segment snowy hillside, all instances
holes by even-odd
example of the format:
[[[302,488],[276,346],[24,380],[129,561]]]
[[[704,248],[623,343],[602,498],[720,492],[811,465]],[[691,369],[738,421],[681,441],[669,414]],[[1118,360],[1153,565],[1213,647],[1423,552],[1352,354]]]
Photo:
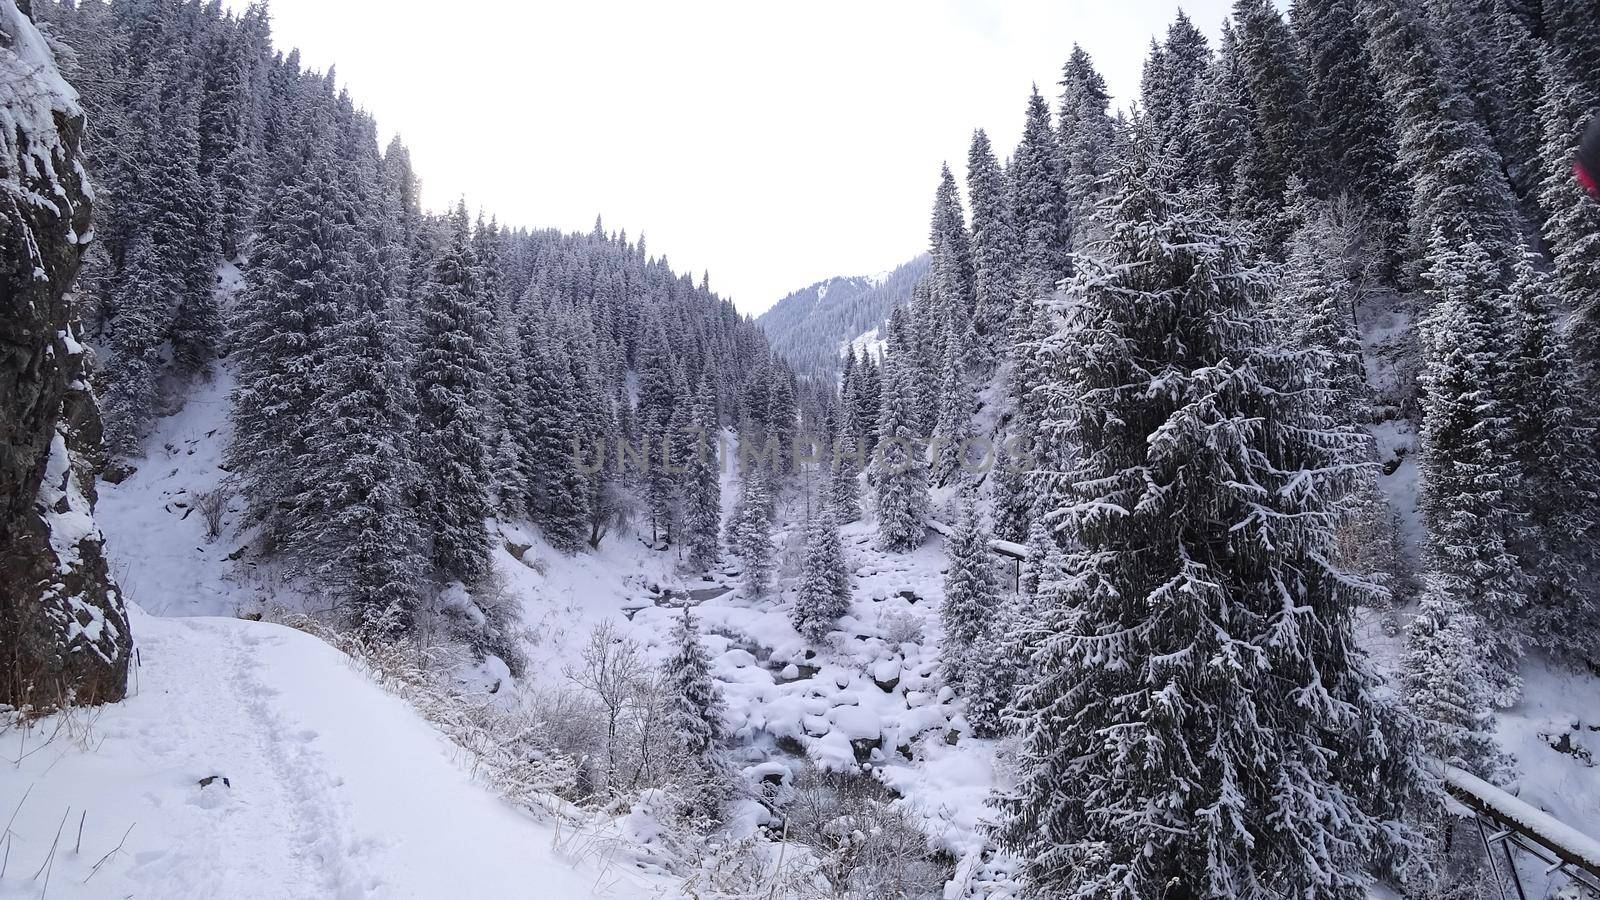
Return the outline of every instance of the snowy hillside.
[[[830,278],[789,294],[760,316],[757,320],[767,334],[775,352],[785,356],[800,374],[828,374],[838,371],[838,346],[884,324],[892,308],[907,301],[915,284],[928,272],[929,258],[924,254],[890,271],[869,276]]]

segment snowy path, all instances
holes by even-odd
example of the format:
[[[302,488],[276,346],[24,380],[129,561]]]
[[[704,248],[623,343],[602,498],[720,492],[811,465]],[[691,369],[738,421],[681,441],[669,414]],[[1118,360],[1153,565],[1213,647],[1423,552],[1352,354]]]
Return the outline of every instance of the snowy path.
[[[356,672],[337,651],[309,636],[283,627],[235,619],[167,619],[137,615],[142,660],[137,696],[93,716],[79,713],[57,732],[52,721],[28,733],[1,732],[0,816],[15,810],[0,897],[40,897],[49,871],[48,897],[145,897],[171,900],[419,897],[645,897],[666,894],[666,884],[592,858],[568,859],[553,829],[504,804],[462,770],[455,749],[404,705]],[[90,878],[91,869],[133,825],[125,847]],[[209,775],[226,776],[232,786],[198,784]],[[86,809],[80,848],[76,826]]]

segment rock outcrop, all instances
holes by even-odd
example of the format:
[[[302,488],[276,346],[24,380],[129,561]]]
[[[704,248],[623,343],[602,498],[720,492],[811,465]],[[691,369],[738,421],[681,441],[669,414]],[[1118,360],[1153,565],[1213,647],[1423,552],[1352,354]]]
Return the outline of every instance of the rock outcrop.
[[[90,221],[91,190],[78,152],[85,122],[74,92],[59,75],[45,40],[29,21],[25,0],[0,0],[0,704],[41,708],[120,700],[126,691],[131,639],[124,602],[108,572],[93,514],[94,474],[81,459],[98,445],[98,412],[83,375],[86,351],[78,341],[69,292],[84,248],[93,238]]]

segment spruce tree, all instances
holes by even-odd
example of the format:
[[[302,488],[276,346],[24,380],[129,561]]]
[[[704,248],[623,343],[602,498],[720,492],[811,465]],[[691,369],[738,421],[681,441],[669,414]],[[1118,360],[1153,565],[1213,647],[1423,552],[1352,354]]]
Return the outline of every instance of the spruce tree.
[[[418,462],[425,477],[419,510],[423,531],[431,540],[431,561],[444,575],[471,584],[489,573],[489,546],[484,521],[489,509],[485,409],[487,364],[482,343],[484,311],[471,247],[467,211],[461,203],[446,221],[445,243],[430,267],[429,276],[418,299],[417,357],[414,374],[418,399]]]
[[[711,660],[699,638],[697,625],[688,607],[674,625],[670,641],[674,649],[663,668],[667,727],[675,737],[682,754],[679,761],[693,782],[688,789],[687,810],[690,814],[716,818],[728,791],[732,771],[723,746],[727,734],[723,719],[725,704],[711,671]]]
[[[1020,253],[1014,222],[1014,212],[1008,201],[1006,178],[985,133],[981,129],[974,132],[968,159],[968,193],[972,214],[972,245],[975,274],[975,320],[977,332],[992,356],[1007,349],[1008,322],[1015,300],[1018,257]]]
[[[1589,625],[1600,611],[1600,469],[1594,424],[1596,404],[1582,389],[1552,302],[1554,284],[1525,260],[1518,264],[1508,299],[1514,310],[1507,374],[1511,383],[1507,407],[1509,444],[1522,482],[1518,494],[1526,519],[1515,549],[1532,580],[1528,613],[1523,628],[1533,643],[1546,647],[1574,665],[1596,659],[1597,638]]]
[[[792,472],[794,466],[793,455],[794,441],[798,425],[798,411],[794,373],[785,360],[777,359],[772,366],[772,383],[766,420],[770,429],[767,435],[773,442],[777,455],[777,474],[782,475]]]
[[[1029,711],[1017,787],[1003,802],[1002,843],[1023,855],[1029,887],[1040,895],[1112,897],[1366,897],[1369,862],[1406,854],[1412,837],[1400,820],[1419,764],[1407,748],[1406,722],[1385,700],[1352,635],[1352,610],[1379,589],[1329,567],[1329,551],[1350,473],[1345,457],[1356,433],[1323,415],[1311,399],[1321,385],[1298,354],[1280,349],[1260,314],[1264,280],[1247,266],[1244,242],[1208,213],[1190,211],[1141,142],[1118,176],[1110,239],[1085,260],[1069,289],[1069,330],[1080,352],[1062,359],[1059,375],[1070,387],[1057,410],[1078,448],[1071,504],[1052,511],[1074,536],[1068,578],[1046,594],[1049,639],[1035,658],[1040,672],[1021,703]]]
[[[893,352],[885,359],[884,394],[878,429],[880,441],[872,463],[876,496],[880,546],[885,550],[903,552],[916,548],[925,539],[928,504],[928,480],[923,448],[919,437],[917,401],[909,363],[900,352]]]
[[[416,586],[423,569],[421,536],[409,500],[418,480],[404,442],[411,431],[409,387],[397,331],[385,299],[373,292],[364,297],[345,319],[325,331],[327,387],[311,406],[310,420],[319,424],[307,435],[307,496],[300,506],[316,512],[304,525],[311,533],[304,542],[313,561],[311,571],[321,583],[333,587],[350,619],[363,631],[375,637],[393,637],[410,629],[419,599]]]
[[[1431,577],[1436,591],[1448,593],[1453,603],[1484,623],[1484,650],[1495,668],[1495,702],[1507,706],[1519,692],[1517,667],[1523,636],[1518,625],[1528,603],[1528,577],[1512,548],[1524,525],[1514,497],[1522,478],[1511,452],[1509,378],[1502,356],[1513,337],[1496,283],[1498,266],[1475,241],[1458,247],[1440,231],[1434,241],[1429,281],[1433,307],[1422,327],[1423,369],[1419,379],[1424,392],[1420,463],[1423,477],[1419,504],[1428,527]]]
[[[1019,685],[1023,684],[1029,673],[1026,633],[1029,626],[1027,598],[1016,594],[1000,596],[990,616],[982,624],[982,630],[970,649],[965,681],[966,717],[974,735],[981,738],[999,737],[1010,730],[1012,708]]]
[[[1582,0],[1547,0],[1541,5],[1543,16],[1543,31],[1551,45],[1551,60],[1558,68],[1559,76],[1577,92],[1580,101],[1592,109],[1600,102],[1600,22],[1595,17],[1593,8]]]
[[[974,259],[957,186],[948,166],[943,165],[930,223],[930,253],[932,261],[930,273],[940,309],[950,327],[972,322],[976,304]]]
[[[1232,24],[1225,19],[1217,53],[1200,86],[1194,114],[1188,124],[1189,165],[1193,170],[1193,180],[1214,190],[1225,211],[1236,212],[1239,183],[1245,172],[1246,162],[1256,156],[1251,96],[1238,39]]]
[[[753,599],[765,596],[770,587],[774,569],[774,548],[771,536],[771,521],[768,510],[771,500],[767,486],[769,474],[752,465],[745,468],[740,496],[729,524],[729,545],[740,556],[742,564],[742,588],[746,597]]]
[[[1349,240],[1348,230],[1340,227],[1325,204],[1314,204],[1304,215],[1305,221],[1289,241],[1282,288],[1278,295],[1279,313],[1304,348],[1313,352],[1328,390],[1326,409],[1353,422],[1366,423],[1371,402],[1356,315],[1361,287],[1341,263]]]
[[[1031,301],[1032,295],[1050,291],[1069,269],[1069,254],[1071,245],[1069,203],[1066,193],[1060,144],[1052,125],[1049,106],[1035,87],[1029,100],[1023,136],[1009,167],[1015,220],[1020,248],[1019,293]]]
[[[946,485],[966,476],[964,453],[973,434],[971,419],[976,403],[973,389],[963,361],[962,340],[953,332],[946,336],[940,380],[939,404],[939,418],[934,432],[936,439],[932,476],[933,485]]]
[[[684,525],[689,552],[689,564],[694,570],[705,571],[715,567],[720,555],[718,535],[721,522],[720,467],[717,452],[720,435],[714,385],[708,375],[702,375],[693,408],[693,426],[696,443],[689,448],[684,465],[687,470],[684,475]]]
[[[803,565],[791,619],[796,630],[812,643],[820,643],[825,639],[839,619],[850,610],[851,590],[837,524],[831,510],[825,508],[817,514],[809,524]]]
[[[1382,94],[1367,47],[1368,34],[1356,14],[1356,0],[1301,0],[1292,7],[1292,22],[1306,61],[1306,93],[1312,121],[1306,144],[1315,163],[1308,183],[1312,193],[1323,198],[1349,195],[1358,198],[1372,222],[1376,244],[1384,251],[1386,268],[1393,268],[1404,225],[1405,192],[1396,163],[1396,143],[1392,112]]]
[[[588,483],[580,468],[575,447],[580,445],[582,418],[571,368],[559,329],[551,336],[552,319],[535,320],[530,316],[521,326],[522,394],[515,414],[520,446],[518,453],[521,469],[514,481],[525,486],[524,509],[550,544],[561,552],[575,552],[586,538]]]
[[[304,495],[306,485],[301,466],[307,452],[307,439],[318,423],[310,420],[310,410],[323,390],[322,339],[336,319],[352,266],[350,227],[331,205],[340,188],[332,167],[328,125],[319,123],[305,138],[299,170],[276,190],[268,203],[264,227],[253,251],[250,282],[240,298],[234,317],[236,386],[229,405],[233,436],[225,455],[229,470],[238,474],[251,519],[276,541],[292,546],[304,522],[296,510],[297,498]]]
[[[857,520],[861,515],[859,475],[866,455],[860,451],[860,439],[853,425],[854,419],[852,414],[838,439],[837,448],[831,460],[828,488],[828,501],[838,521],[842,523]]]
[[[1418,612],[1408,627],[1402,684],[1406,701],[1422,722],[1421,737],[1428,754],[1491,781],[1500,781],[1505,772],[1506,760],[1495,743],[1491,686],[1481,653],[1482,623],[1459,603],[1455,590],[1431,578],[1420,600]]]
[[[1239,56],[1252,101],[1254,150],[1247,178],[1240,183],[1237,193],[1241,210],[1253,225],[1263,248],[1273,255],[1280,254],[1292,224],[1285,214],[1290,178],[1303,173],[1308,157],[1305,141],[1310,130],[1303,71],[1291,33],[1271,0],[1235,0],[1233,20],[1236,29]]]
[[[1399,166],[1409,179],[1410,207],[1406,256],[1416,264],[1425,261],[1436,228],[1457,245],[1474,239],[1496,259],[1509,260],[1514,238],[1511,195],[1498,154],[1420,7],[1414,0],[1357,0],[1358,20],[1368,33],[1368,47],[1387,105],[1395,111]]]
[[[1181,8],[1160,47],[1153,44],[1150,60],[1146,65],[1141,92],[1145,126],[1157,147],[1178,160],[1190,160],[1190,124],[1211,56],[1210,49],[1204,36]]]
[[[157,409],[168,346],[178,372],[195,373],[212,359],[221,338],[221,326],[213,293],[214,197],[199,171],[200,155],[196,101],[184,65],[162,60],[151,78],[159,84],[159,94],[141,99],[130,112],[129,165],[136,167],[116,204],[128,219],[128,241],[121,270],[113,281],[111,346],[115,360],[109,371],[106,408],[107,443],[115,454],[133,454]]]
[[[941,670],[946,684],[963,694],[967,693],[976,667],[975,660],[979,653],[978,644],[991,621],[996,618],[999,595],[986,535],[981,529],[977,511],[970,496],[963,503],[961,518],[946,544],[947,567],[944,582],[944,599],[940,609],[943,637],[939,649]]]
[[[1087,53],[1075,44],[1063,71],[1059,136],[1061,176],[1066,189],[1063,196],[1066,238],[1070,249],[1087,246],[1092,238],[1087,232],[1093,223],[1096,208],[1103,192],[1103,182],[1113,163],[1115,138],[1113,122],[1107,113],[1110,97],[1106,84]],[[1068,265],[1056,277],[1063,277],[1070,270]],[[1053,283],[1044,286],[1047,291]]]
[[[1587,196],[1572,173],[1572,158],[1594,107],[1584,105],[1576,91],[1561,87],[1559,76],[1552,66],[1545,69],[1547,89],[1538,111],[1542,125],[1541,158],[1544,166],[1537,199],[1544,214],[1543,236],[1552,253],[1562,305],[1579,314],[1572,331],[1573,348],[1588,370],[1590,391],[1600,391],[1600,205]]]

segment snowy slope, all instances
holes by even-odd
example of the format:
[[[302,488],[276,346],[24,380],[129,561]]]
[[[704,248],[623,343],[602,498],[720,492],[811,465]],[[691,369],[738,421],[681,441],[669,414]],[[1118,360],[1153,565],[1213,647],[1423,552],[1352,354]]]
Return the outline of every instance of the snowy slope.
[[[48,872],[50,897],[231,898],[533,897],[660,896],[664,883],[599,861],[572,859],[570,838],[503,803],[468,775],[456,750],[407,706],[353,669],[345,656],[314,637],[277,625],[229,618],[161,618],[135,611],[141,661],[135,692],[125,703],[37,723],[28,731],[5,734],[7,765],[0,773],[0,803],[12,817],[7,850],[11,867],[0,880],[0,897],[39,897]]]

